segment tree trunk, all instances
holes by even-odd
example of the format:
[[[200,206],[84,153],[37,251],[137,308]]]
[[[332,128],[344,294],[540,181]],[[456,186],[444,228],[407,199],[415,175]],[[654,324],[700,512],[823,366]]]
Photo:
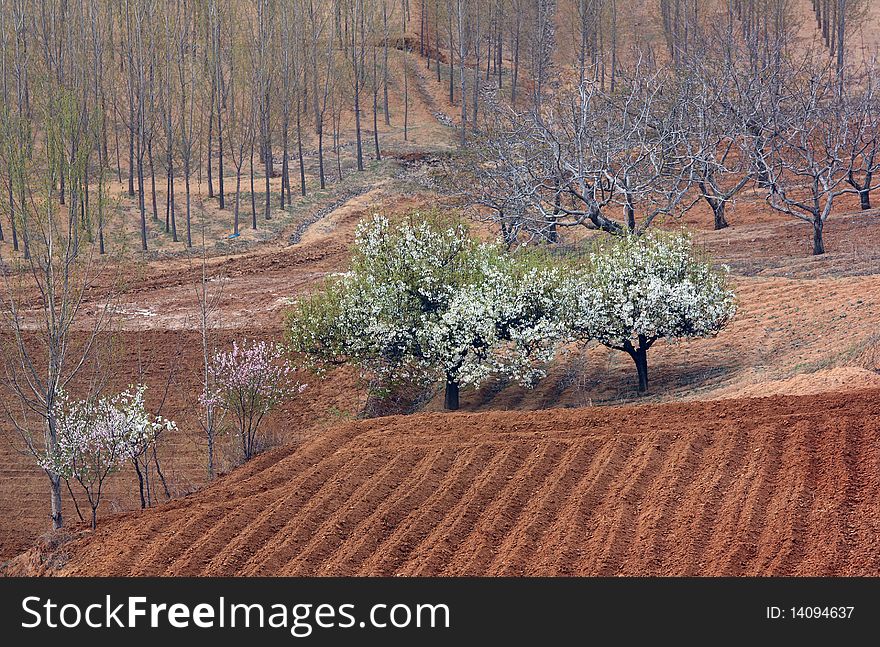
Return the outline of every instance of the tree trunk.
[[[17,231],[15,220],[15,207],[14,196],[12,186],[12,180],[10,177],[8,187],[8,193],[10,213],[10,227],[12,235],[13,245],[13,251],[19,251],[19,247]]]
[[[317,136],[318,134],[319,181],[319,185],[321,189],[325,189],[326,187],[325,171],[324,166],[323,143],[323,128],[322,126],[318,128]]]
[[[138,479],[140,501],[141,509],[146,509],[147,505],[145,494],[145,485],[143,475],[140,468],[139,459],[137,458],[132,459],[132,464],[135,469],[136,475]]]
[[[267,134],[263,145],[265,180],[265,194],[264,217],[266,221],[271,220],[271,195],[270,180],[272,172],[272,157],[271,142]]]
[[[191,225],[191,199],[190,176],[189,161],[185,162],[185,168],[184,172],[185,178],[186,215],[186,244],[188,248],[192,248]]]
[[[250,148],[250,169],[249,167],[250,175],[251,202],[252,212],[252,229],[257,230],[257,224],[256,202],[255,193],[254,164],[254,144],[252,140]]]
[[[282,137],[282,162],[281,181],[280,204],[280,209],[285,209],[285,189],[287,192],[287,198],[289,199],[290,190],[288,157],[289,153],[288,147],[289,141],[289,131],[288,118],[285,118],[284,123]]]
[[[360,106],[360,98],[359,100],[360,86],[359,81],[356,80],[354,94],[354,109],[356,132],[356,148],[357,170],[360,171],[364,171],[363,154],[361,129]]]
[[[444,399],[444,409],[452,411],[459,409],[459,396],[460,386],[458,382],[454,380],[451,376],[447,376]]]
[[[214,111],[214,104],[215,90],[212,86],[208,127],[207,150],[207,171],[208,193],[208,198],[214,198],[214,188],[212,166],[213,133]]]
[[[864,189],[859,192],[861,210],[871,210],[870,193],[870,189]]]
[[[208,436],[207,460],[207,464],[208,480],[211,481],[213,480],[215,475],[214,466],[214,440],[213,435]]]
[[[57,475],[49,475],[51,487],[51,517],[53,531],[62,528],[63,524],[61,489],[61,477]]]
[[[147,251],[148,247],[147,238],[146,211],[145,206],[145,194],[143,164],[143,151],[141,145],[141,140],[139,136],[138,145],[138,158],[137,163],[138,185],[138,203],[140,215],[142,246],[142,251]]]
[[[148,141],[148,161],[150,166],[151,182],[152,213],[152,221],[158,221],[157,198],[155,176],[154,160],[152,150],[152,136]]]
[[[638,378],[638,394],[645,394],[648,389],[648,378],[647,349],[641,345],[637,348],[627,342],[626,351],[633,360],[636,366]]]
[[[219,209],[225,209],[224,175],[223,162],[223,143],[221,109],[220,101],[218,98],[217,125],[218,147],[218,183]]]
[[[298,102],[297,109],[297,141],[301,191],[301,195],[306,196],[306,182],[304,166],[304,159],[302,141],[300,108]]]
[[[648,389],[648,374],[647,351],[653,342],[648,340],[644,335],[639,335],[638,347],[628,340],[624,342],[622,349],[630,355],[636,365],[638,377],[638,394],[645,394]]]
[[[134,126],[132,125],[129,129],[129,162],[128,185],[128,194],[130,198],[135,196],[134,180],[135,176],[134,132]],[[134,117],[132,112],[131,115],[131,123],[133,123]]]
[[[240,166],[237,168],[236,179],[236,190],[234,210],[234,235],[239,235],[239,222],[240,200],[241,171]],[[209,445],[209,453],[213,450]]]
[[[824,221],[820,218],[815,218],[813,221],[813,255],[821,255],[825,253],[825,250],[823,236]]]
[[[648,389],[648,374],[647,355],[646,350],[639,348],[633,358],[637,367],[638,379],[638,392],[642,394],[646,393]]]
[[[717,200],[710,203],[712,207],[714,216],[714,230],[720,230],[726,228],[730,225],[729,224],[726,219],[725,212],[725,201],[721,200]]]

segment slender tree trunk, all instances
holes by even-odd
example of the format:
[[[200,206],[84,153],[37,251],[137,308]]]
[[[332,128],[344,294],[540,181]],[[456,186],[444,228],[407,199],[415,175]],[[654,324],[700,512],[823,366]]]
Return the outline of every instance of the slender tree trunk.
[[[373,104],[372,108],[373,114],[373,133],[375,157],[377,161],[381,161],[381,155],[379,143],[378,124],[378,83],[377,76],[378,72],[377,59],[377,52],[375,46],[373,49]]]
[[[299,101],[298,99],[297,110],[297,141],[299,165],[301,190],[301,195],[306,196],[306,182],[304,164],[304,160],[301,129],[301,119],[299,105]]]
[[[223,137],[221,112],[218,97],[217,124],[218,148],[218,180],[219,202],[219,209],[225,209],[224,171],[223,166]]]
[[[134,458],[131,462],[135,470],[138,480],[141,509],[146,509],[147,505],[147,501],[145,495],[145,484],[143,474],[140,467],[140,462],[138,458]]]
[[[450,5],[448,9],[448,26],[449,58],[449,100],[450,104],[454,104],[454,54],[453,31],[453,26],[452,9]],[[458,61],[461,66],[463,61]]]
[[[214,198],[214,188],[212,167],[213,145],[213,131],[214,113],[216,86],[216,82],[212,82],[208,127],[207,150],[207,171],[208,193],[208,198]]]
[[[521,22],[521,17],[519,13],[517,13],[514,40],[514,47],[513,70],[511,82],[511,102],[513,106],[516,106],[520,61],[520,44]]]
[[[190,175],[189,160],[184,160],[184,170],[186,205],[186,243],[188,248],[192,248],[191,225],[191,200]]]
[[[172,181],[171,170],[167,168],[166,175],[166,201],[165,224],[164,230],[166,234],[170,232],[170,215],[171,209],[172,187]]]
[[[62,503],[61,492],[61,477],[57,475],[49,475],[51,490],[51,518],[53,531],[63,527]]]
[[[241,172],[240,164],[237,168],[236,177],[236,192],[234,210],[234,235],[239,235],[239,220],[240,198]],[[212,460],[211,455],[213,449],[209,442],[209,462]]]
[[[208,446],[207,449],[207,462],[208,480],[213,481],[215,476],[214,463],[214,438],[213,434],[208,436],[207,441]]]
[[[267,134],[264,140],[263,148],[265,177],[265,194],[264,217],[266,221],[271,220],[271,197],[270,180],[272,172],[272,157],[271,142]]]
[[[389,34],[387,18],[387,2],[383,2],[383,27],[384,31],[383,50],[383,113],[386,126],[390,126],[389,93],[388,90],[388,44]],[[406,44],[405,33],[402,41],[401,46],[405,51]]]
[[[360,92],[360,83],[357,79],[359,72],[355,72],[356,77],[354,95],[354,107],[356,131],[356,147],[357,169],[359,171],[364,171],[363,154],[361,129],[360,104],[360,100],[359,96]]]
[[[128,194],[130,198],[135,196],[134,180],[135,178],[135,154],[134,150],[135,146],[135,141],[134,126],[132,125],[129,129],[129,163],[128,186]],[[133,124],[134,116],[132,112],[131,118]]]
[[[255,190],[254,167],[254,150],[255,146],[252,140],[250,148],[250,188],[252,212],[252,229],[257,230],[257,216],[256,205]]]
[[[326,184],[324,163],[323,144],[323,125],[321,124],[318,129],[317,136],[318,134],[319,182],[320,189],[326,189]]]
[[[142,251],[147,251],[148,247],[147,240],[147,227],[146,220],[145,197],[144,177],[143,166],[143,152],[141,149],[141,138],[139,138],[137,166],[138,182],[138,202],[140,214],[142,245]]]
[[[152,150],[152,136],[148,141],[148,161],[150,166],[151,182],[152,213],[152,218],[154,221],[158,221],[157,199],[154,162]]]
[[[408,85],[408,52],[405,46],[402,52],[403,60],[404,88],[404,110],[403,131],[404,141],[408,141],[409,104]]]
[[[169,204],[170,220],[172,238],[173,242],[179,242],[178,239],[176,223],[176,212],[175,189],[175,185],[173,169],[170,178]]]
[[[289,175],[289,165],[288,161],[289,151],[289,119],[285,117],[283,126],[282,141],[282,165],[281,180],[280,207],[283,211],[285,207],[285,189],[287,192],[287,198],[289,199],[290,188]]]
[[[10,226],[12,237],[14,251],[18,251],[19,248],[16,223],[15,222],[15,206],[14,195],[12,185],[12,179],[11,176],[8,180],[8,197],[10,212]]]
[[[117,180],[120,184],[122,183],[121,166],[120,150],[119,141],[119,136],[118,129],[114,118],[114,130],[115,152],[116,164]]]

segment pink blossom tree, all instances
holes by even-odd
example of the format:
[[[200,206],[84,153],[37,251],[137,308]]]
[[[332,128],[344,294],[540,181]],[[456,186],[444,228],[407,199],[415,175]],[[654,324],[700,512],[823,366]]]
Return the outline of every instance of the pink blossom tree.
[[[53,406],[57,422],[57,439],[53,448],[40,455],[40,467],[59,475],[69,483],[72,479],[83,489],[91,508],[91,528],[96,528],[97,510],[100,504],[106,479],[136,457],[150,445],[161,431],[177,429],[175,423],[160,416],[152,416],[147,412],[144,402],[146,386],[140,385],[111,396],[78,400],[71,399],[62,391]]]
[[[280,404],[305,390],[306,386],[293,379],[295,368],[287,359],[281,345],[259,341],[245,341],[240,345],[234,341],[230,351],[220,351],[215,354],[208,368],[210,387],[202,394],[202,403],[207,407],[217,407],[225,411],[235,420],[237,439],[244,461],[252,458],[260,449],[260,426],[265,416]]]

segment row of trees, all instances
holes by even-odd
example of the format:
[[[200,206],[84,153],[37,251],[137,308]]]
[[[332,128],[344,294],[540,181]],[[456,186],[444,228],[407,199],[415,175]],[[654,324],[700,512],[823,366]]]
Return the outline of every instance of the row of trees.
[[[682,86],[705,86],[698,105],[672,107],[685,124],[661,124],[666,128],[698,125],[701,151],[723,123],[722,142],[702,177],[690,178],[712,189],[712,168],[745,161],[737,137],[763,140],[780,124],[768,121],[767,109],[781,116],[780,90],[790,97],[805,88],[788,87],[793,73],[806,85],[819,74],[795,63],[790,42],[797,26],[790,0],[660,1],[659,21],[669,50],[666,58],[633,26],[624,34],[626,3],[610,0],[265,0],[253,3],[183,0],[3,0],[0,4],[0,65],[4,79],[0,99],[0,183],[5,184],[0,235],[27,256],[32,218],[26,193],[33,168],[52,165],[58,203],[75,214],[86,236],[97,238],[103,252],[109,183],[115,178],[136,201],[141,249],[149,246],[148,228],[163,228],[173,240],[192,246],[193,176],[206,179],[208,197],[230,213],[232,234],[238,233],[247,208],[251,228],[311,189],[307,169],[315,162],[314,181],[323,189],[333,174],[342,179],[343,126],[353,123],[353,162],[363,171],[367,152],[381,160],[380,123],[409,126],[412,32],[418,33],[418,50],[460,110],[461,143],[466,145],[469,133],[485,133],[483,118],[498,127],[498,105],[531,113],[540,128],[547,114],[571,110],[569,103],[581,101],[583,110],[595,111],[601,95],[616,97],[608,112],[582,126],[601,129],[624,103],[640,139],[651,136],[656,114],[669,108],[670,97],[688,97]],[[835,56],[828,62],[843,87],[846,36],[864,13],[863,0],[814,1],[819,26]],[[703,191],[713,210],[728,204],[737,181],[720,191]],[[52,161],[35,157],[40,137],[54,140]],[[665,155],[681,134],[658,133]],[[402,114],[392,114],[392,94],[403,94]],[[858,155],[854,175],[865,181],[864,156]],[[610,146],[630,146],[617,131]],[[851,94],[862,75],[837,91]],[[563,137],[564,133],[537,132],[537,138]],[[672,176],[664,193],[678,194]],[[740,105],[719,106],[731,95]],[[708,110],[714,111],[702,125],[698,117]],[[666,199],[656,196],[661,215]]]
[[[408,0],[261,0],[255,3],[182,0],[3,0],[0,4],[0,64],[3,81],[0,96],[0,173],[5,195],[0,241],[10,237],[15,250],[27,254],[30,219],[28,197],[22,193],[34,180],[28,175],[51,164],[58,203],[71,211],[88,237],[98,237],[103,253],[107,186],[114,178],[137,203],[141,249],[149,246],[148,225],[161,226],[174,239],[192,247],[194,176],[206,178],[208,198],[215,198],[220,209],[232,208],[231,227],[237,233],[242,205],[242,182],[249,182],[251,227],[258,227],[258,218],[271,219],[274,204],[283,209],[296,193],[310,191],[306,176],[307,160],[317,158],[317,184],[324,189],[331,174],[325,135],[329,129],[340,180],[343,113],[353,118],[356,135],[355,157],[358,170],[364,170],[366,114],[371,110],[374,157],[380,160],[379,119],[390,125],[389,87],[395,82],[389,69],[399,61],[405,78],[409,67],[403,35],[411,19]],[[43,138],[54,139],[52,160],[40,159],[35,143]],[[407,127],[408,86],[403,114],[392,116]],[[273,189],[269,179],[281,176],[281,186]]]
[[[562,343],[595,341],[631,355],[637,367],[639,393],[648,389],[647,351],[658,339],[712,336],[726,325],[735,312],[734,296],[726,282],[726,274],[693,250],[688,234],[655,232],[643,237],[604,238],[586,259],[570,260],[522,250],[511,254],[501,245],[476,242],[461,224],[446,225],[436,217],[415,214],[396,223],[378,216],[360,226],[349,271],[328,281],[321,291],[299,302],[289,316],[288,340],[292,350],[305,355],[319,371],[340,364],[351,364],[386,386],[402,382],[428,384],[439,380],[445,384],[445,408],[458,409],[460,387],[479,384],[491,376],[502,376],[530,386],[543,376],[546,366]]]
[[[500,100],[486,102],[484,129],[475,136],[469,162],[458,179],[469,199],[500,228],[509,244],[535,239],[557,241],[559,228],[581,226],[613,233],[642,233],[658,219],[678,215],[703,200],[712,210],[716,230],[727,226],[727,209],[740,191],[752,184],[763,190],[770,207],[812,225],[814,254],[824,254],[824,224],[844,194],[859,195],[862,209],[869,209],[875,176],[880,168],[880,96],[877,92],[878,67],[874,60],[846,68],[847,83],[841,83],[841,71],[819,51],[794,56],[779,43],[772,58],[754,58],[750,39],[726,32],[704,41],[697,56],[679,55],[676,66],[660,65],[646,56],[618,72],[614,91],[593,79],[560,89],[540,105],[519,110]]]

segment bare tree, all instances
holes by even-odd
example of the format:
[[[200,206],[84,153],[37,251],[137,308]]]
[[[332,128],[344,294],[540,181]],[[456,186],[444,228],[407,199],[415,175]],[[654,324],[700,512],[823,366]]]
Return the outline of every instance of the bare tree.
[[[846,180],[848,184],[858,192],[861,210],[871,210],[870,194],[874,186],[874,177],[880,170],[880,93],[877,80],[879,72],[875,58],[865,64],[859,76],[859,82],[851,86],[847,115],[851,116],[854,133],[850,140],[848,170]]]
[[[768,203],[776,210],[809,223],[813,229],[812,254],[817,255],[825,253],[824,226],[839,196],[857,191],[846,182],[852,170],[853,159],[850,153],[854,138],[860,136],[847,109],[853,104],[840,95],[836,72],[833,66],[810,58],[803,67],[793,69],[785,76],[784,87],[786,97],[778,114],[772,139],[764,150],[754,153],[760,156],[759,162],[768,174]]]
[[[260,153],[264,164],[265,178],[265,194],[264,219],[271,220],[271,198],[270,181],[273,174],[272,125],[271,99],[273,90],[274,54],[271,48],[274,41],[275,4],[273,0],[259,0],[257,4],[257,33],[254,45],[256,54],[255,69],[255,87],[258,99],[258,116],[260,135]]]
[[[197,41],[196,21],[192,3],[187,0],[177,3],[176,37],[177,59],[177,75],[180,91],[180,151],[183,164],[186,204],[186,246],[192,248],[191,188],[190,183],[192,169],[194,146],[196,137],[195,122]]]
[[[636,66],[620,79],[619,89],[613,94],[603,91],[597,81],[589,80],[572,91],[561,91],[543,106],[520,113],[497,102],[486,103],[487,123],[492,125],[487,138],[490,152],[481,159],[478,176],[488,169],[506,178],[501,185],[475,187],[474,192],[494,192],[498,204],[516,204],[517,217],[528,220],[513,229],[532,232],[550,241],[556,241],[559,227],[581,226],[616,233],[642,234],[658,217],[671,216],[688,207],[685,199],[693,179],[693,166],[685,145],[688,135],[687,114],[680,93],[669,92],[667,72]],[[506,184],[508,196],[496,195]]]

